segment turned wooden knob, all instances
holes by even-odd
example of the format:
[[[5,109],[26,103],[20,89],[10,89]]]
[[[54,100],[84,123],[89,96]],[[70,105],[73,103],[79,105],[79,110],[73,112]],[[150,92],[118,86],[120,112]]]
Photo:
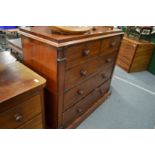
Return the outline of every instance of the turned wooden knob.
[[[90,52],[90,50],[88,49],[83,51],[83,56],[88,56]]]
[[[20,115],[19,113],[14,115],[16,122],[21,122],[23,119],[22,115]]]
[[[101,75],[103,79],[106,79],[106,76],[103,72]]]
[[[84,93],[84,91],[82,90],[78,90],[77,92],[79,95],[83,95]]]
[[[110,46],[113,47],[116,45],[116,42],[112,42]]]
[[[81,70],[80,72],[81,76],[86,76],[87,75],[87,71],[85,70]]]
[[[94,25],[92,29],[94,32],[96,29],[96,27]]]
[[[101,89],[99,89],[100,94],[103,95],[103,90]]]
[[[77,110],[78,113],[81,113],[82,111],[81,107],[80,109],[79,107]]]
[[[108,63],[111,63],[113,61],[111,60],[113,59],[110,58],[106,59],[107,64]]]

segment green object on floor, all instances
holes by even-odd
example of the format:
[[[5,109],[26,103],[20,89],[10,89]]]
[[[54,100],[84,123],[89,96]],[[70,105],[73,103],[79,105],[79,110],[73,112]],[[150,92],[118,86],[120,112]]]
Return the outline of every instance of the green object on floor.
[[[155,49],[154,49],[150,63],[148,68],[149,69],[147,70],[153,74],[155,74]],[[155,34],[153,34],[151,40],[152,43],[155,43]]]
[[[154,51],[149,65],[148,71],[152,73],[153,74],[155,74],[155,49]]]
[[[125,32],[126,32],[126,26],[122,26],[122,31]]]

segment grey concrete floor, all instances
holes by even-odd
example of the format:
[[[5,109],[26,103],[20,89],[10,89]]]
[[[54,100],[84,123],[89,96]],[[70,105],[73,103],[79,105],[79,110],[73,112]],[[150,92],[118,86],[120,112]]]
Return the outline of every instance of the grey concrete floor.
[[[142,72],[132,73],[129,74],[124,71],[120,68],[116,66],[113,77],[111,86],[112,94],[104,103],[100,106],[85,120],[79,125],[77,129],[150,129],[155,127],[155,75],[152,74],[146,71]]]

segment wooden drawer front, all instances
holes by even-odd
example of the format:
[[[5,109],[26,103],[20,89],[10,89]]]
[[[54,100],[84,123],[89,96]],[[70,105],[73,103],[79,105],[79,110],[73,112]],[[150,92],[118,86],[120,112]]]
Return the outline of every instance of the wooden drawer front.
[[[126,64],[129,65],[131,64],[132,60],[129,60],[126,56],[122,55],[119,55],[118,58]]]
[[[120,44],[121,36],[116,36],[114,37],[106,38],[102,40],[101,49],[100,54],[104,54],[102,55],[113,52],[114,51],[118,50]]]
[[[121,67],[127,71],[128,72],[129,72],[130,66],[131,65],[129,65],[124,62],[119,58],[117,60],[117,65]]]
[[[8,110],[2,113],[0,113],[0,128],[16,128],[24,123],[29,120],[33,118],[33,117],[41,112],[41,104],[40,95],[37,95],[24,102],[20,104],[19,104],[13,108],[11,108]]]
[[[65,48],[65,54],[67,59],[66,63],[66,67],[69,68],[73,67],[74,65],[78,65],[80,63],[85,61],[94,56],[99,52],[100,46],[100,40],[96,40],[98,41],[94,41],[80,44],[71,46]]]
[[[110,84],[110,80],[109,80],[103,84],[103,85],[98,88],[97,88],[82,100],[78,103],[74,105],[74,106],[67,110],[63,113],[63,123],[64,127],[65,127],[81,115],[90,107],[91,107],[92,104],[105,94],[105,92],[107,92],[109,88]]]
[[[119,53],[119,56],[124,58],[126,62],[127,61],[130,65],[130,63],[132,60],[134,56],[137,44],[136,46],[136,44],[132,44],[128,42],[124,41],[125,42],[122,42]]]
[[[92,75],[96,73],[97,73],[97,71],[103,67],[103,70],[105,66],[112,65],[114,64],[117,54],[117,52],[113,52],[113,53],[101,56],[101,57],[96,58],[92,60],[90,60],[86,63],[82,64],[67,71],[66,70],[65,81],[65,90],[67,90],[71,88],[85,80]]]
[[[65,90],[67,90],[71,88],[76,85],[85,80],[90,76],[96,72],[100,65],[99,63],[99,59],[98,58],[94,58],[96,59],[90,60],[86,63],[82,64],[67,71],[66,70],[65,81]]]
[[[42,115],[40,114],[31,120],[20,126],[19,129],[42,129],[43,128],[42,119]]]
[[[64,94],[64,111],[70,107],[84,97],[93,90],[104,82],[111,77],[111,76],[113,65],[110,65],[109,63],[109,65],[102,67],[101,72],[89,79],[83,83],[72,89],[68,91]]]
[[[137,46],[137,44],[136,43],[132,43],[128,41],[124,40],[123,39],[121,45],[121,49],[124,48],[122,49],[128,50],[134,52]]]
[[[117,56],[117,52],[115,50],[115,52],[101,56],[99,60],[99,63],[101,68],[106,66],[113,65],[115,62]]]

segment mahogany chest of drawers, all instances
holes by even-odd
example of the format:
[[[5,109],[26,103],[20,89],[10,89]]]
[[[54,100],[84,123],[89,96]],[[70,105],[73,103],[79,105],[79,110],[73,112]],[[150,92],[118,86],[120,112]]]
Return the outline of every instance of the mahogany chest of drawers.
[[[17,62],[5,63],[0,62],[0,128],[11,129],[19,128],[22,129],[30,129],[45,128],[44,121],[43,89],[45,85],[45,79],[41,77],[22,64],[16,61]]]
[[[150,43],[145,41],[145,42],[133,40],[128,38],[124,37],[121,44],[119,52],[117,61],[117,65],[124,69],[125,70],[130,73],[130,72],[134,72],[147,70],[152,54],[154,47],[155,47],[154,44]]]
[[[75,128],[83,120],[98,106],[106,99],[109,94],[109,89],[112,75],[117,55],[122,37],[123,33],[119,30],[114,31],[112,30],[107,31],[99,29],[90,32],[82,35],[65,35],[55,34],[47,27],[32,27],[30,28],[21,28],[20,31],[21,36],[24,56],[24,63],[28,66],[47,79],[47,85],[45,91],[45,114],[47,126],[49,128]]]

